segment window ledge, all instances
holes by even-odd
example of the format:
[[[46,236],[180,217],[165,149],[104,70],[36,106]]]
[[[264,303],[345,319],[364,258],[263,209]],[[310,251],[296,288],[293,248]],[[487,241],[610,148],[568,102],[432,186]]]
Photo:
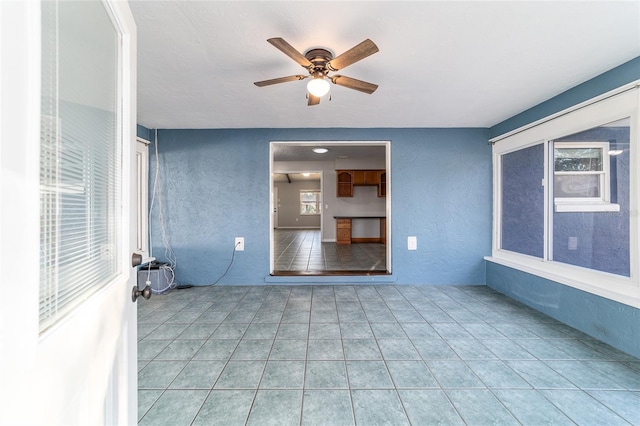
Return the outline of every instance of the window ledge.
[[[486,256],[485,260],[537,276],[611,300],[640,309],[640,287],[637,280],[603,272],[595,271],[551,261],[547,261],[537,258],[499,251],[492,256]]]
[[[555,212],[620,212],[620,204],[598,202],[594,203],[586,202],[581,203],[567,202],[564,203],[555,201]]]

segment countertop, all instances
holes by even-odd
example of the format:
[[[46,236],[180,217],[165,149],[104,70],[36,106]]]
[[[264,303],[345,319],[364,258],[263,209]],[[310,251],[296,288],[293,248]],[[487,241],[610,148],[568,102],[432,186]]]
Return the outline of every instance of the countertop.
[[[335,219],[382,219],[386,218],[386,216],[334,216]]]

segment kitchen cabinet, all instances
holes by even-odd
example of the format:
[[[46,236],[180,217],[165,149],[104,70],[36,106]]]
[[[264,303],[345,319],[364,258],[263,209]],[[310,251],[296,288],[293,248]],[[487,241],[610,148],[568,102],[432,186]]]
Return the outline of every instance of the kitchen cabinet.
[[[366,185],[375,186],[379,184],[380,174],[380,170],[353,170],[353,175],[354,185]]]
[[[386,244],[386,217],[382,216],[333,216],[336,220],[336,245],[348,245],[354,243],[379,243]],[[370,220],[375,219],[379,220],[379,237],[367,238],[352,238],[352,220]]]
[[[378,197],[386,197],[386,171],[381,171],[379,175],[378,192]]]
[[[337,218],[336,221],[336,244],[340,245],[351,244],[351,218]]]
[[[386,197],[386,170],[336,170],[337,180],[337,197],[353,197],[353,186],[375,186],[379,189],[377,191],[378,197]]]
[[[337,170],[337,197],[353,197],[353,171],[341,170]]]

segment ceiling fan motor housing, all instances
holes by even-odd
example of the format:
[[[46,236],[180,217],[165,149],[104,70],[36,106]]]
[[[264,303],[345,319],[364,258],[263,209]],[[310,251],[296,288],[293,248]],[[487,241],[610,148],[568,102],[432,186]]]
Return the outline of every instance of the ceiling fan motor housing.
[[[315,75],[320,72],[325,75],[329,72],[329,68],[327,65],[328,62],[333,59],[333,54],[329,51],[325,49],[321,48],[315,48],[307,51],[304,56],[313,64],[313,67],[310,67],[309,72]]]

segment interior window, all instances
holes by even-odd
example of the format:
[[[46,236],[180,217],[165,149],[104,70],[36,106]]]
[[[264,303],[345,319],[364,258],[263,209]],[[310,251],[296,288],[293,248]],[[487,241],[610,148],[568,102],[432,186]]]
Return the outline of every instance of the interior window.
[[[500,248],[507,251],[629,277],[630,269],[630,117],[548,141],[549,160],[546,168],[550,176],[545,180],[545,143],[525,147],[500,154],[501,217]],[[551,195],[548,209],[545,213],[545,190]],[[545,241],[550,241],[545,255]],[[544,182],[551,182],[547,189]]]
[[[501,234],[502,238],[501,245],[502,249],[541,258],[544,253],[544,188],[541,183],[544,176],[544,144],[540,143],[536,145],[502,155],[502,194],[501,219],[502,227]]]
[[[553,141],[553,191],[555,208],[552,217],[552,260],[605,272],[626,276],[630,276],[630,218],[629,214],[630,178],[630,118],[621,120],[593,128]]]

